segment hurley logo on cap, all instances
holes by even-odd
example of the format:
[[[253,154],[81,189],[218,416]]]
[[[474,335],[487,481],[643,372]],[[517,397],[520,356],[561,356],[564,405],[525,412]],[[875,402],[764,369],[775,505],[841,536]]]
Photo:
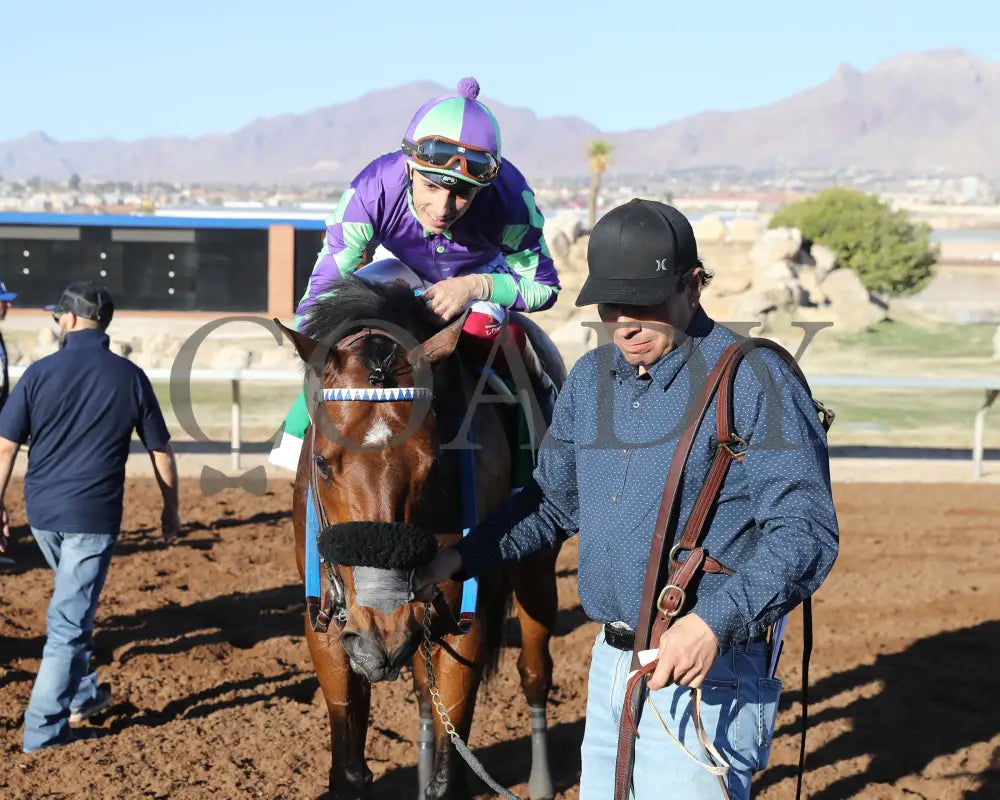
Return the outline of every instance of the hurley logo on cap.
[[[656,268],[655,271],[669,271],[668,264],[668,258],[664,258],[662,259],[655,259]]]

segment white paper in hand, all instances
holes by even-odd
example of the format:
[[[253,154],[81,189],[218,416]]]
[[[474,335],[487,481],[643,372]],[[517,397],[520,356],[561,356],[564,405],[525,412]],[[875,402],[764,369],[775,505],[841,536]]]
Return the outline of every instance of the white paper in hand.
[[[648,650],[644,650],[639,652],[638,656],[641,666],[644,666],[657,658],[658,653],[658,649],[650,649]],[[629,674],[627,680],[630,680],[636,674],[638,670],[632,670]]]

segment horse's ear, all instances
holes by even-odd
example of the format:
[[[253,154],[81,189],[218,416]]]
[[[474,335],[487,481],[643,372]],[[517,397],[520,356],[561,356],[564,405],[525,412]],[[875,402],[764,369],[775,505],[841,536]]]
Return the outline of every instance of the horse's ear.
[[[308,336],[283,325],[277,318],[272,319],[284,335],[290,340],[303,362],[309,363],[315,352],[318,342],[314,339]]]
[[[470,312],[468,309],[451,323],[422,343],[408,352],[407,357],[409,363],[414,364],[421,357],[426,358],[429,362],[434,363],[445,359],[452,354],[457,346],[464,324]]]

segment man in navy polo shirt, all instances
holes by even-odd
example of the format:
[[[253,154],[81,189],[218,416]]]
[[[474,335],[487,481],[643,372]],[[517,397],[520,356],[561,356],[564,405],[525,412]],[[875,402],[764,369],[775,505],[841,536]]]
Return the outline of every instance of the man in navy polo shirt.
[[[1,410],[9,394],[9,387],[8,358],[5,344],[2,334],[0,334],[0,408]],[[8,311],[17,297],[17,293],[9,291],[4,282],[0,280],[0,322],[5,319]],[[0,554],[0,567],[14,565],[16,561]]]
[[[120,530],[123,511],[125,466],[134,429],[150,454],[163,496],[162,534],[169,543],[179,530],[176,467],[165,422],[146,374],[133,363],[110,352],[106,329],[114,312],[110,293],[90,281],[68,285],[56,306],[48,306],[60,327],[62,349],[30,365],[0,412],[0,552],[5,549],[9,535],[9,519],[3,500],[18,449],[30,437],[29,461],[24,484],[25,510],[32,533],[56,577],[47,616],[47,636],[42,659],[25,716],[23,748],[26,753],[73,740],[69,722],[79,722],[110,705],[110,687],[98,684],[96,671],[91,669],[92,635],[97,606]]]
[[[8,362],[7,351],[1,334],[0,336],[0,367],[2,367],[2,374],[0,374],[0,408],[1,410],[9,394],[9,385]],[[10,307],[18,296],[16,292],[9,291],[5,283],[0,280],[0,321],[4,320]]]

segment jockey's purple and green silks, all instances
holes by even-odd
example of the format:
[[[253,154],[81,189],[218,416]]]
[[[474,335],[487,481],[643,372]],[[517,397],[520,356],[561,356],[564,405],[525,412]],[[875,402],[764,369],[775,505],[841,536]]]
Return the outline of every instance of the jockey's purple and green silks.
[[[414,209],[405,167],[406,155],[399,150],[374,159],[355,177],[327,222],[325,242],[296,311],[296,329],[306,311],[321,295],[334,290],[337,281],[354,273],[380,244],[427,282],[434,283],[469,272],[503,254],[510,272],[493,274],[493,292],[487,300],[514,310],[532,312],[546,309],[554,303],[560,287],[555,268],[543,235],[544,218],[535,203],[535,196],[523,176],[512,163],[504,160],[497,179],[489,186],[481,189],[464,215],[443,235],[425,232]]]

